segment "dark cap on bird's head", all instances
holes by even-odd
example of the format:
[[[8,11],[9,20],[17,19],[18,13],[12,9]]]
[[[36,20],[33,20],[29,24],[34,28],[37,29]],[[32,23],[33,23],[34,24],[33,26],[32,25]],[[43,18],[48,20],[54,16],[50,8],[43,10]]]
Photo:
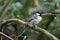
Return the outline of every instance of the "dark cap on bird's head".
[[[41,16],[42,13],[37,11],[36,14],[37,15]]]

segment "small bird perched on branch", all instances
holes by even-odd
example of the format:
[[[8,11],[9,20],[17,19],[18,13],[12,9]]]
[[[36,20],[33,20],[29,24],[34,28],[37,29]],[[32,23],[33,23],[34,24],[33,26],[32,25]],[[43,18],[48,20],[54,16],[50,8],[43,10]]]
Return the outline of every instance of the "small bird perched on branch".
[[[43,13],[39,12],[35,12],[37,13],[31,17],[33,18],[31,18],[26,22],[29,24],[33,25],[34,26],[39,23],[42,19],[41,14]]]
[[[33,25],[34,28],[36,28],[38,23],[42,20],[41,14],[43,13],[39,12],[35,12],[35,16],[34,14],[24,25],[25,28],[24,29],[20,35],[18,36],[26,36],[24,35],[23,35],[25,31],[27,25],[29,24]]]

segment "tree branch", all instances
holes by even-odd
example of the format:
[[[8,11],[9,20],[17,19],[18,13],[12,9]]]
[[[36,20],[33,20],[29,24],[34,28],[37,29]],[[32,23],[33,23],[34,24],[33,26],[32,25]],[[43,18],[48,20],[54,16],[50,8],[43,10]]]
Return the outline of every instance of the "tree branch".
[[[6,37],[12,40],[14,40],[14,39],[1,32],[0,33],[1,34]]]
[[[28,23],[29,26],[28,27],[32,29],[41,33],[41,32],[45,34],[47,36],[53,39],[54,40],[59,40],[59,39],[50,33],[44,29],[39,27],[35,28],[31,25],[29,24]],[[15,22],[13,21],[18,22],[24,24],[25,24],[25,22],[19,19],[13,18],[15,19],[10,19],[5,22],[1,23],[4,24],[6,24],[11,22]],[[1,25],[1,27],[2,27],[2,26]]]

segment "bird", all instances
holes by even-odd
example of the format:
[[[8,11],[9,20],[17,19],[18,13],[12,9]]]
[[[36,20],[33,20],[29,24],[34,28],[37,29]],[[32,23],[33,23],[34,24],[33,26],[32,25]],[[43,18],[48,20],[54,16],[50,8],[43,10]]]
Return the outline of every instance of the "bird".
[[[27,21],[26,22],[24,25],[24,27],[25,27],[23,31],[19,36],[25,36],[24,31],[25,33],[26,27],[26,25],[27,27],[29,23],[30,24],[34,26],[35,29],[36,27],[36,26],[42,19],[42,14],[41,16],[42,13],[37,11],[36,13],[35,11],[35,15],[34,15]]]
[[[42,19],[42,14],[41,16],[42,13],[37,11],[36,13],[35,11],[35,15],[32,16],[27,22],[28,24],[37,25]]]

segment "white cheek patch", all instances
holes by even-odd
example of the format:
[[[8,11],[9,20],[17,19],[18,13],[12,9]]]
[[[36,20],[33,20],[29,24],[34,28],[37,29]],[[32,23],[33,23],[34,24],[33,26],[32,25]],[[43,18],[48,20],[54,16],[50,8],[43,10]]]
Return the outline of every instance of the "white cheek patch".
[[[36,15],[41,15],[38,13],[36,13]]]

